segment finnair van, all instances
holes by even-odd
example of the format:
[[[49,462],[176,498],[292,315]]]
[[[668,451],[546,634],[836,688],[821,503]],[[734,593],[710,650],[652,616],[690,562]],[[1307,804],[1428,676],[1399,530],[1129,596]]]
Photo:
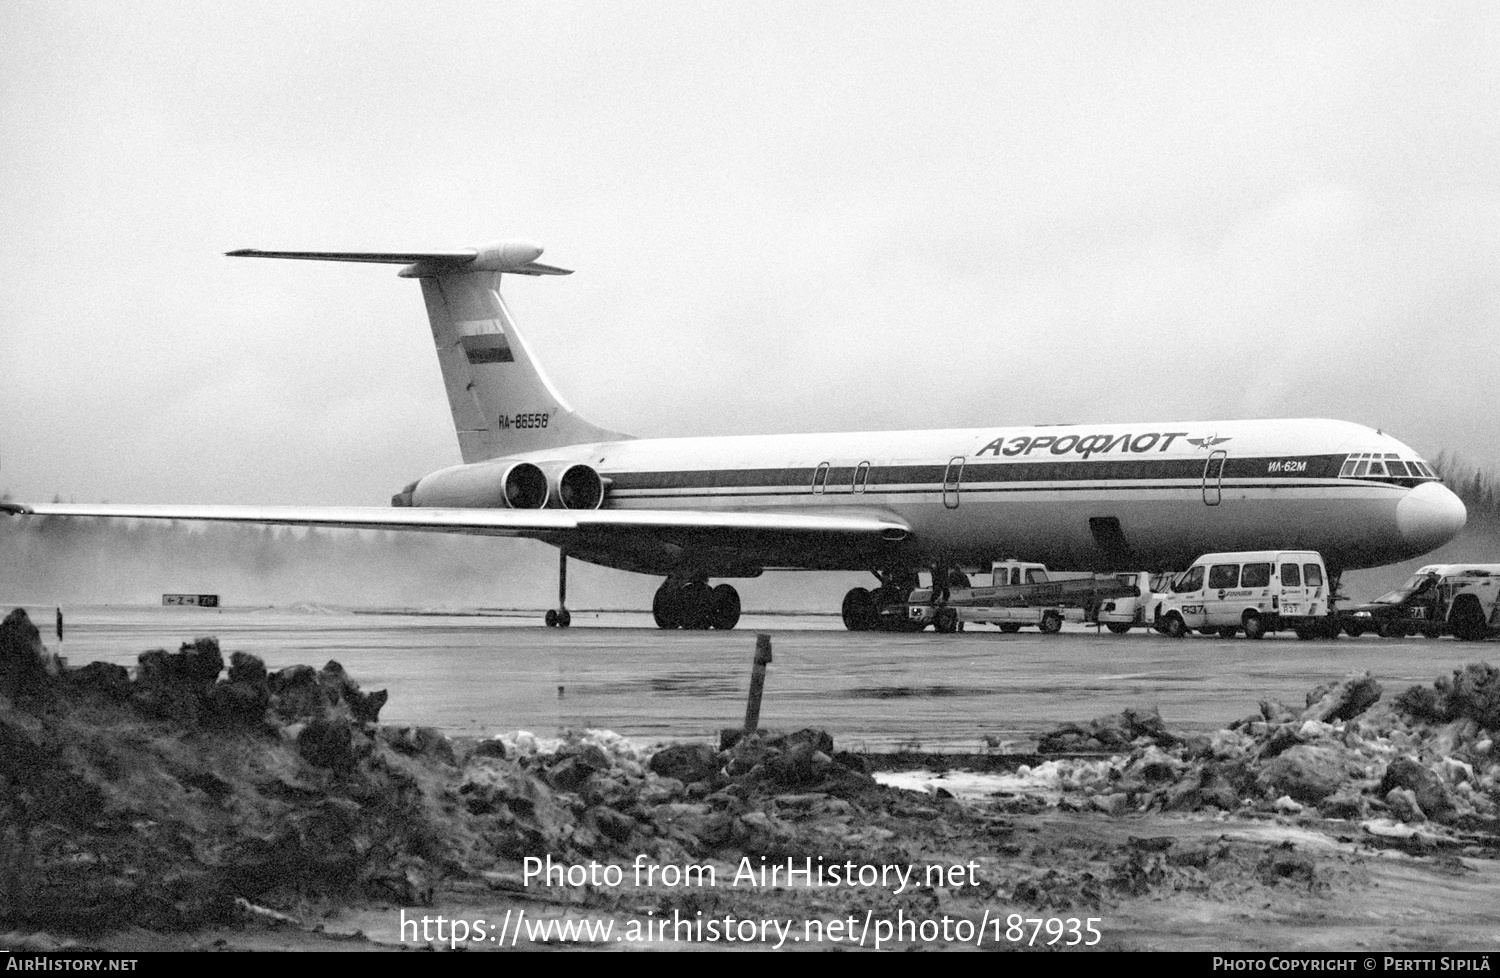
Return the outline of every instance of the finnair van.
[[[1201,557],[1175,579],[1153,613],[1156,630],[1172,637],[1180,637],[1194,629],[1228,638],[1241,631],[1250,639],[1260,639],[1266,632],[1292,628],[1301,639],[1333,634],[1327,575],[1321,554],[1310,551],[1259,551],[1209,554]]]

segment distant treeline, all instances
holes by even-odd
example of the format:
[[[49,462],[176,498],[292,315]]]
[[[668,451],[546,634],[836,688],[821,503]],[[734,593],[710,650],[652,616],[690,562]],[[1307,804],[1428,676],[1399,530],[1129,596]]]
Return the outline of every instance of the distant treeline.
[[[1444,451],[1437,455],[1432,464],[1449,488],[1462,499],[1469,511],[1470,516],[1500,517],[1500,478],[1495,473],[1463,459],[1457,454]]]

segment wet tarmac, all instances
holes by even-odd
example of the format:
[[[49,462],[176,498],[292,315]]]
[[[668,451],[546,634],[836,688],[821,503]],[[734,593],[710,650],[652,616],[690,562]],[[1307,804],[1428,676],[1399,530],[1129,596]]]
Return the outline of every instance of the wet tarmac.
[[[339,660],[364,689],[391,691],[382,721],[436,726],[451,734],[482,735],[520,729],[551,737],[566,728],[601,727],[647,741],[714,737],[719,728],[742,723],[756,631],[772,635],[774,660],[767,677],[761,725],[778,729],[822,727],[847,749],[975,750],[998,746],[1025,751],[1036,734],[1066,721],[1082,721],[1128,708],[1157,708],[1169,726],[1215,729],[1255,711],[1259,700],[1269,698],[1300,705],[1308,688],[1367,669],[1391,692],[1431,682],[1468,662],[1496,659],[1497,645],[1441,639],[1300,641],[1288,634],[1255,642],[1194,636],[1176,641],[1140,629],[1123,636],[1072,625],[1053,637],[1030,631],[1007,635],[983,626],[958,635],[849,633],[834,616],[746,615],[732,632],[661,632],[646,614],[574,612],[572,629],[542,628],[538,615],[369,613],[324,609],[221,609],[84,606],[67,608],[63,652],[72,666],[98,659],[132,666],[139,652],[214,634],[226,654],[240,649],[261,656],[270,668]],[[49,647],[56,649],[52,607],[27,607]]]

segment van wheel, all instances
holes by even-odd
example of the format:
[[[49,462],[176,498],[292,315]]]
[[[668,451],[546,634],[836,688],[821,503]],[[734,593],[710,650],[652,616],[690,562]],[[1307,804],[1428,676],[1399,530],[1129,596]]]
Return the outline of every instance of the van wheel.
[[[1127,634],[1131,629],[1133,625],[1125,623],[1107,623],[1106,626],[1111,633],[1116,634]]]
[[[1403,623],[1397,620],[1388,620],[1383,622],[1379,625],[1377,630],[1380,637],[1385,638],[1396,638],[1405,636],[1405,628]]]
[[[1183,638],[1189,631],[1182,618],[1176,614],[1172,614],[1165,621],[1163,627],[1163,634],[1171,638],[1178,639]]]
[[[1252,640],[1258,640],[1264,637],[1266,630],[1262,620],[1259,615],[1252,614],[1246,616],[1243,621],[1243,629],[1246,638]]]
[[[1316,628],[1312,626],[1304,626],[1293,629],[1298,639],[1306,641],[1320,637]]]
[[[1061,630],[1063,622],[1061,615],[1054,611],[1047,611],[1043,616],[1038,627],[1042,634],[1056,634]]]
[[[957,611],[952,608],[945,607],[937,610],[934,617],[934,631],[943,634],[951,634],[957,632],[958,620]]]
[[[1352,638],[1358,638],[1362,636],[1366,633],[1366,628],[1362,623],[1351,622],[1344,627],[1344,631]]]
[[[1216,629],[1217,636],[1224,639],[1233,639],[1239,630],[1231,626],[1226,626]]]

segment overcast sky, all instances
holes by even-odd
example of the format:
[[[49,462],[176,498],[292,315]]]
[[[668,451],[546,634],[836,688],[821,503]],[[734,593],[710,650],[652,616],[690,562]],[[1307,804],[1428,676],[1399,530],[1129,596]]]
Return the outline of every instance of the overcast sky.
[[[417,285],[388,268],[225,259],[230,248],[448,249],[509,237],[537,239],[572,278],[506,280],[513,312],[562,393],[596,423],[640,435],[782,432],[1165,419],[1326,416],[1382,427],[1432,457],[1441,449],[1500,464],[1500,333],[1500,3],[908,3],[77,3],[0,1],[0,486],[22,500],[372,504],[459,455]]]

